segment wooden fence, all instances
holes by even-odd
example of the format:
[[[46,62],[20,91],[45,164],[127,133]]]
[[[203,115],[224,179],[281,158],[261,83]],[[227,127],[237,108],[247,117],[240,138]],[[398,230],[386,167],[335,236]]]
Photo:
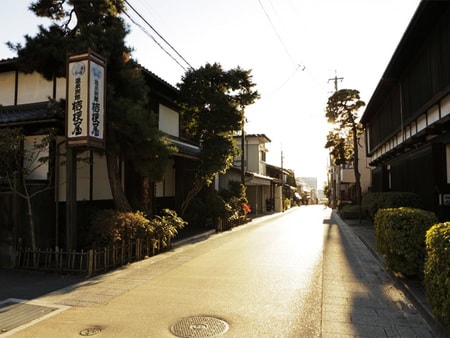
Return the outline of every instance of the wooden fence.
[[[21,249],[17,251],[16,267],[18,268],[66,274],[72,274],[88,276],[92,276],[112,270],[116,268],[157,254],[163,251],[171,248],[171,239],[162,239],[147,238],[143,239],[138,239],[117,245],[99,249],[93,249],[67,252],[69,251],[48,249],[44,250]]]

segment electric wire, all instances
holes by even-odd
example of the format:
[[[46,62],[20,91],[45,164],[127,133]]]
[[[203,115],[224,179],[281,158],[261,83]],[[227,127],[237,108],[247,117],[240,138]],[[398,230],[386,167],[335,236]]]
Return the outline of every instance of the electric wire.
[[[171,54],[157,41],[155,37],[148,32],[145,28],[134,20],[129,14],[125,12],[125,14],[130,20],[132,22],[138,27],[148,36],[171,58],[174,61],[185,71],[187,70],[185,66],[184,66]]]
[[[259,3],[261,7],[273,30],[279,40],[285,51],[287,55],[291,61],[294,65],[294,66],[298,66],[297,65],[286,46],[283,40],[277,30],[274,24],[264,6],[261,1],[262,0],[258,0]]]
[[[191,69],[193,68],[187,60],[167,41],[148,21],[126,0],[124,0],[129,7],[150,29],[168,46],[169,46],[171,50],[175,52],[178,57]],[[181,67],[186,71],[187,69],[171,54],[162,46],[162,44],[157,41],[155,37],[151,34],[141,25],[126,12],[125,11],[125,15],[137,26],[146,34],[168,55]]]

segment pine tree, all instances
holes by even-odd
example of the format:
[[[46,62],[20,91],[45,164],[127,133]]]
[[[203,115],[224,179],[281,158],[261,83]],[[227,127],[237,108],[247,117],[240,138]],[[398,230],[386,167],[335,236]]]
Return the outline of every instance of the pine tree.
[[[326,110],[326,115],[328,122],[335,125],[334,130],[328,134],[327,139],[326,148],[331,148],[330,152],[333,156],[336,165],[353,162],[354,173],[355,177],[356,201],[359,205],[361,201],[361,175],[359,171],[359,156],[358,145],[359,137],[362,132],[362,127],[358,120],[358,110],[366,104],[360,99],[359,91],[350,89],[342,89],[333,93],[328,100]]]
[[[169,157],[173,150],[158,129],[155,117],[149,109],[147,96],[148,90],[141,67],[129,57],[132,50],[125,45],[125,38],[129,32],[124,21],[120,16],[125,10],[125,0],[38,0],[29,7],[37,16],[50,18],[53,23],[48,27],[39,26],[39,33],[35,37],[25,36],[25,45],[8,43],[10,47],[17,51],[19,70],[29,74],[35,70],[49,80],[66,76],[66,59],[68,54],[83,53],[90,49],[103,56],[107,62],[107,78],[105,115],[106,123],[106,152],[110,184],[116,210],[130,211],[131,207],[122,188],[118,166],[119,160],[130,161],[138,173],[147,180],[157,181],[162,178]]]
[[[182,115],[183,129],[187,136],[200,144],[201,151],[194,181],[186,199],[182,203],[181,211],[182,215],[192,199],[200,192],[203,187],[211,184],[216,174],[223,173],[232,165],[234,157],[239,153],[232,136],[242,129],[245,120],[244,111],[245,107],[253,103],[259,96],[258,92],[252,88],[256,85],[252,82],[250,71],[244,70],[239,67],[226,71],[218,63],[208,64],[196,70],[192,69],[187,71],[181,82],[178,86],[180,90],[179,101]]]

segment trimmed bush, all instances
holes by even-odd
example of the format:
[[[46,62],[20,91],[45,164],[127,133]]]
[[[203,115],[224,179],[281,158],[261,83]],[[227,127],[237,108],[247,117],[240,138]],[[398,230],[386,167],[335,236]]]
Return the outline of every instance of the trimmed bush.
[[[431,212],[419,209],[402,207],[398,208],[380,209],[375,216],[374,222],[377,250],[385,256],[387,268],[395,272],[399,272],[409,277],[416,277],[423,278],[423,268],[425,257],[425,241],[426,231],[434,224],[438,222],[436,215]]]
[[[160,240],[163,247],[170,247],[171,239],[177,235],[179,230],[183,228],[187,223],[172,210],[168,209],[163,209],[161,215],[157,215],[151,220],[147,219],[144,213],[139,211],[135,212],[120,212],[113,210],[102,210],[97,212],[92,221],[90,234],[92,238],[92,243],[94,247],[107,246],[140,238],[150,238],[156,241]]]
[[[171,247],[171,239],[177,235],[179,230],[184,228],[187,222],[177,215],[175,211],[168,209],[164,209],[161,211],[161,215],[156,215],[152,222],[152,223],[156,237],[162,241],[162,247]]]
[[[382,192],[378,193],[369,193],[364,196],[362,200],[362,208],[367,211],[368,216],[373,220],[375,215],[379,209],[392,208],[406,207],[415,208],[419,209],[422,208],[422,203],[419,195],[409,192]]]
[[[426,234],[426,260],[424,270],[424,282],[426,295],[431,304],[434,315],[450,330],[450,223],[438,223],[431,227]]]
[[[366,218],[366,214],[364,209],[360,208],[360,206],[358,205],[343,205],[340,211],[339,212],[340,216],[344,219],[357,219],[362,218],[362,219]]]
[[[144,213],[139,211],[135,212],[120,212],[113,210],[100,210],[95,215],[91,224],[91,235],[94,246],[106,246],[120,242],[153,235],[155,230],[154,226],[150,220],[146,218]]]

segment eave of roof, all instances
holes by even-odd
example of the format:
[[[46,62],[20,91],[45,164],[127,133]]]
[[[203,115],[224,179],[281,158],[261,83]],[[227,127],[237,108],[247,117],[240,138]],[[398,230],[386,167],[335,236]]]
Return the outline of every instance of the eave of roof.
[[[62,120],[64,116],[59,116],[55,110],[51,109],[51,105],[49,101],[36,103],[27,104],[8,106],[0,106],[0,126],[6,126],[26,124],[40,122],[44,122],[52,120]]]
[[[175,146],[177,147],[178,151],[177,155],[180,156],[188,157],[197,159],[199,157],[200,153],[200,149],[199,147],[182,141],[178,139],[170,138],[170,142]]]
[[[169,89],[176,93],[178,92],[178,89],[174,86],[151,71],[142,66],[140,66],[145,73],[150,76],[150,77],[166,87],[171,88]]]
[[[264,134],[246,134],[245,137],[248,138],[256,138],[262,143],[271,143],[271,139],[269,138]],[[235,138],[239,138],[242,136],[240,135],[236,135]]]
[[[174,93],[178,93],[178,89],[174,86],[172,85],[168,82],[164,80],[153,72],[147,69],[141,65],[137,64],[144,72],[145,74],[158,83],[167,88]],[[14,69],[16,65],[17,57],[12,58],[0,59],[0,67],[7,70]]]
[[[415,54],[422,44],[426,36],[439,20],[439,18],[449,10],[449,2],[445,1],[422,0],[406,29],[404,34],[396,48],[390,61],[371,98],[370,99],[362,116],[360,122],[364,124],[376,111],[378,106],[385,98],[384,94],[397,84],[400,75],[412,54]]]

